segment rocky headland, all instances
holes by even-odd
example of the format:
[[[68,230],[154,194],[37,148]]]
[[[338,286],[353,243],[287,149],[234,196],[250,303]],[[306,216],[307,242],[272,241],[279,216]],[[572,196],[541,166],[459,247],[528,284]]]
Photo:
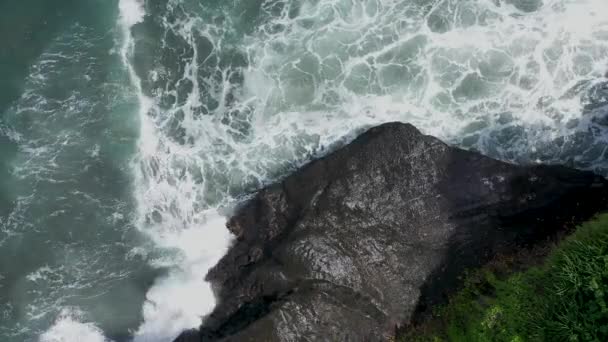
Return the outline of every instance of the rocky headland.
[[[513,253],[533,246],[604,209],[608,192],[608,184],[605,179],[590,172],[579,171],[560,166],[520,166],[498,161],[482,155],[450,146],[433,137],[424,135],[410,124],[389,123],[369,129],[349,144],[322,158],[311,162],[279,182],[263,189],[237,209],[226,227],[236,236],[236,242],[225,256],[206,276],[216,289],[218,305],[197,331],[184,332],[175,342],[206,341],[381,341],[393,335],[395,328],[422,316],[456,290],[464,270],[481,266],[496,255]]]

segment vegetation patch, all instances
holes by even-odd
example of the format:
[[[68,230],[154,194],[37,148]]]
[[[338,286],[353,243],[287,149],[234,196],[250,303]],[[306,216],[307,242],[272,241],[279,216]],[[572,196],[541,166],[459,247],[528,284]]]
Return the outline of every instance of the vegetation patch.
[[[448,304],[436,310],[429,320],[417,326],[409,327],[406,332],[397,337],[397,341],[485,341],[506,341],[510,342],[531,341],[608,341],[608,214],[603,214],[579,227],[572,235],[558,244],[540,264],[515,273],[496,272],[497,267],[488,267],[467,276],[463,289],[451,298]]]

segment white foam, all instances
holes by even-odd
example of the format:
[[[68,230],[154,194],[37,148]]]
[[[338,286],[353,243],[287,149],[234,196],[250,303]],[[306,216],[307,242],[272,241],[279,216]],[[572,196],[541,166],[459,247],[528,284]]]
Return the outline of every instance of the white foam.
[[[608,45],[606,39],[593,39],[608,29],[608,19],[598,14],[608,10],[608,2],[601,0],[547,0],[538,10],[527,13],[503,2],[489,1],[437,1],[432,10],[424,10],[418,5],[405,1],[364,1],[367,11],[342,0],[323,0],[300,9],[300,16],[294,19],[283,13],[266,26],[287,26],[280,34],[261,34],[247,49],[255,62],[245,74],[245,96],[258,105],[256,115],[287,120],[298,129],[312,131],[302,120],[327,122],[330,113],[322,111],[310,112],[307,108],[326,106],[330,112],[342,111],[345,115],[332,117],[349,124],[332,135],[347,134],[351,127],[396,120],[412,122],[425,132],[456,143],[465,135],[474,133],[480,135],[475,147],[493,156],[510,160],[531,157],[531,152],[561,136],[567,136],[586,129],[589,122],[584,117],[580,125],[566,127],[566,123],[581,116],[583,105],[580,95],[564,96],[576,85],[600,78],[608,67]],[[514,116],[508,127],[524,131],[513,146],[497,146],[496,133],[506,126],[496,121],[503,112]],[[287,115],[284,103],[276,102],[277,97],[289,103],[296,99],[308,98],[302,104],[291,103],[291,108],[299,113],[297,119]],[[433,17],[444,17],[448,22],[445,31],[429,28]],[[545,162],[556,162],[566,157],[558,153],[544,155]],[[324,67],[337,65],[337,76],[328,77]],[[330,104],[324,99],[327,94],[336,94],[338,105]],[[471,125],[485,122],[485,128],[469,131]],[[302,87],[302,81],[314,84],[314,90]],[[472,94],[466,91],[477,86],[470,81],[483,87]],[[307,26],[299,24],[308,19]]]
[[[199,227],[195,227],[161,237],[157,241],[160,247],[170,249],[177,249],[183,252],[177,266],[173,267],[168,275],[157,281],[147,294],[147,300],[144,306],[144,323],[136,333],[135,341],[141,342],[162,341],[170,341],[183,331],[200,325],[204,315],[210,312],[215,305],[215,299],[209,283],[205,282],[203,278],[206,273],[225,253],[226,242],[230,237],[225,225],[225,218],[215,213],[209,213],[208,221]]]
[[[85,323],[81,322],[82,317],[82,313],[75,309],[71,309],[65,308],[61,313],[52,327],[40,336],[39,342],[109,342],[103,335],[102,331],[92,323]]]
[[[36,282],[40,280],[45,280],[48,276],[48,275],[53,273],[53,270],[48,266],[44,266],[40,268],[33,272],[32,272],[26,276],[26,279],[33,282]]]
[[[460,0],[437,1],[430,11],[409,0],[366,0],[355,6],[351,0],[325,0],[306,2],[295,19],[286,11],[271,17],[239,46],[251,62],[243,69],[244,83],[236,92],[228,80],[232,69],[221,70],[221,79],[204,79],[220,105],[205,115],[198,115],[203,84],[199,84],[204,66],[197,64],[197,38],[206,37],[219,51],[222,47],[222,29],[189,14],[163,25],[193,47],[194,57],[181,57],[181,81],[192,84],[194,89],[170,108],[159,108],[158,99],[147,97],[129,59],[134,51],[130,28],[146,16],[140,1],[120,0],[121,20],[125,38],[121,50],[140,104],[140,136],[134,170],[139,229],[148,235],[161,253],[136,250],[136,254],[149,256],[153,265],[169,269],[167,276],[157,280],[148,293],[143,312],[145,321],[136,332],[136,341],[169,341],[184,329],[195,328],[216,303],[212,291],[203,278],[231,242],[218,208],[231,203],[233,194],[256,188],[283,175],[287,167],[293,167],[363,127],[389,121],[411,122],[428,133],[459,144],[464,135],[480,135],[474,147],[502,159],[535,158],[531,151],[554,139],[581,130],[582,125],[566,128],[565,123],[580,116],[582,105],[580,95],[563,97],[576,84],[597,78],[608,65],[608,39],[590,42],[590,38],[608,31],[608,22],[598,14],[608,12],[606,0],[546,0],[539,10],[529,13],[495,0],[464,1]],[[495,132],[506,127],[524,130],[516,142],[497,146]],[[453,20],[446,31],[429,27],[429,18],[437,14]],[[469,94],[463,84],[476,81],[483,74],[482,90]],[[176,121],[185,134],[181,142],[170,130]],[[150,80],[162,80],[162,70],[150,70]],[[498,122],[505,111],[514,116],[508,124]],[[543,156],[545,162],[564,157],[558,154]],[[160,87],[154,94],[179,91]],[[237,98],[232,104],[225,100],[227,92]],[[230,16],[226,13],[224,26],[230,26]],[[478,124],[483,128],[469,128]]]
[[[163,256],[152,260],[152,264],[158,267],[168,268],[168,274],[155,282],[147,294],[143,309],[144,322],[135,333],[134,340],[140,342],[169,342],[184,330],[198,327],[202,321],[202,317],[210,312],[215,305],[215,298],[210,285],[204,279],[205,274],[225,253],[231,237],[225,226],[226,219],[213,208],[200,210],[197,196],[205,188],[188,177],[179,179],[178,175],[180,163],[197,162],[196,156],[187,149],[171,142],[162,132],[153,114],[158,111],[153,100],[146,96],[141,89],[141,82],[130,62],[133,46],[130,30],[133,25],[141,21],[144,15],[141,4],[130,0],[121,0],[121,22],[124,32],[122,55],[136,90],[139,101],[140,136],[138,146],[138,154],[133,167],[135,178],[135,196],[138,206],[138,227],[156,243],[156,249],[164,251]],[[194,91],[189,97],[189,103],[195,105],[199,100],[198,92]],[[196,79],[196,70],[191,68],[190,71]],[[138,254],[146,255],[148,253],[137,250]]]
[[[145,15],[144,5],[143,0],[119,0],[119,7],[120,19],[123,27],[129,29],[136,24],[142,21]]]

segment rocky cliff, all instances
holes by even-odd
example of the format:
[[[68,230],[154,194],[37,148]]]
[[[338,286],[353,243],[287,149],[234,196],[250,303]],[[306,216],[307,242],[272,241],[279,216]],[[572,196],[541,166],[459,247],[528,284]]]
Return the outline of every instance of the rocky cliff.
[[[449,146],[435,138],[423,135],[410,124],[390,123],[370,129],[346,146],[305,166],[279,183],[269,186],[238,208],[228,227],[238,239],[227,254],[206,276],[216,287],[219,304],[198,331],[185,332],[176,341],[379,341],[393,333],[395,328],[443,300],[458,286],[458,277],[468,268],[479,266],[498,253],[507,253],[533,245],[572,223],[589,217],[605,207],[608,185],[604,179],[593,174],[555,166],[517,166]]]

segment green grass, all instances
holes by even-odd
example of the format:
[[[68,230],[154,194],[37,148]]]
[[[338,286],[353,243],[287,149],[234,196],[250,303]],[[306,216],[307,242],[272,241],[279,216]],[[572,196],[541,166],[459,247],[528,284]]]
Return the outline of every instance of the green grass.
[[[608,341],[608,214],[604,214],[578,228],[575,233],[560,243],[549,255],[541,266],[532,267],[524,271],[502,276],[485,269],[468,276],[463,289],[450,299],[447,305],[437,310],[429,321],[412,329],[396,339],[400,341],[465,341],[469,342],[502,341],[514,342],[525,341]]]

